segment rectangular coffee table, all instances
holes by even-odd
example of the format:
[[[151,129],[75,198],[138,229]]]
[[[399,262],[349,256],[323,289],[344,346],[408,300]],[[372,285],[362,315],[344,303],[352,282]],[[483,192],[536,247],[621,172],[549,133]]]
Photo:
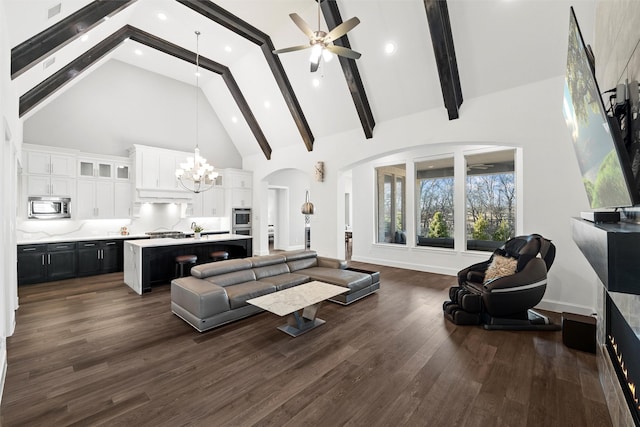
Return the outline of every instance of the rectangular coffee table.
[[[318,311],[322,302],[327,299],[348,291],[347,288],[317,281],[307,283],[248,300],[247,303],[251,304],[280,316],[290,315],[287,325],[278,326],[278,329],[294,337],[298,336],[325,323],[325,321],[316,317]]]

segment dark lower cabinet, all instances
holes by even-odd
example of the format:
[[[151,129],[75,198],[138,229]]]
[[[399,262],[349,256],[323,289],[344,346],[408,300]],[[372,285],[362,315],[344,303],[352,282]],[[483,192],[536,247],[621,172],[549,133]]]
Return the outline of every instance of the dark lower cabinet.
[[[48,280],[58,280],[76,277],[77,266],[76,259],[76,243],[61,243],[59,244],[49,244],[47,250],[47,274]]]
[[[97,241],[70,242],[28,245],[18,245],[17,264],[18,285],[24,285],[84,276],[94,275],[115,272],[123,270],[122,250],[123,246],[123,240],[95,240]]]
[[[87,241],[78,243],[78,276],[87,276],[114,272],[122,270],[122,241]]]
[[[17,262],[18,284],[30,284],[76,277],[77,269],[76,244],[72,242],[67,243],[44,244],[34,245],[22,245],[18,246]]]
[[[18,246],[17,263],[18,284],[29,284],[47,281],[47,270],[45,262],[47,251],[47,245],[32,245]]]

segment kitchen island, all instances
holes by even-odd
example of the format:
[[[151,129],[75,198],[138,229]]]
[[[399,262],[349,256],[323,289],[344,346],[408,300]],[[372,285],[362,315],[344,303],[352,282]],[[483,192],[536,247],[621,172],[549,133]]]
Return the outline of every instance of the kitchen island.
[[[168,238],[161,238],[145,240],[124,241],[124,280],[126,284],[139,294],[151,291],[152,285],[166,284],[176,277],[175,257],[180,255],[191,254],[198,256],[198,264],[209,262],[209,254],[214,251],[223,250],[229,252],[229,258],[244,258],[252,255],[252,236],[229,234],[204,235],[201,239],[189,238],[176,239]]]

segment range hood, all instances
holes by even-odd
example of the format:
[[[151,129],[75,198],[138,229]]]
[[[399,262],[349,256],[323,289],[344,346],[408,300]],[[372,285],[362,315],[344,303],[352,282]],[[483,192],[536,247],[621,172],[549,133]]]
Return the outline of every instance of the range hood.
[[[136,192],[135,202],[144,203],[190,203],[193,201],[194,193],[188,192],[183,190],[149,189],[137,189]]]

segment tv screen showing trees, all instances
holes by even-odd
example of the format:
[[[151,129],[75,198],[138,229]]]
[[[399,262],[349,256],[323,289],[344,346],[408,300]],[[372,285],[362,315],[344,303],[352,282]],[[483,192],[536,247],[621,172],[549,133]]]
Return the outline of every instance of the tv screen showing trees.
[[[594,209],[633,206],[635,198],[632,185],[633,179],[630,167],[623,157],[625,153],[620,149],[621,141],[616,141],[616,135],[607,115],[581,33],[573,9],[571,9],[566,74],[565,80],[563,113],[573,141],[574,148],[591,208]]]

